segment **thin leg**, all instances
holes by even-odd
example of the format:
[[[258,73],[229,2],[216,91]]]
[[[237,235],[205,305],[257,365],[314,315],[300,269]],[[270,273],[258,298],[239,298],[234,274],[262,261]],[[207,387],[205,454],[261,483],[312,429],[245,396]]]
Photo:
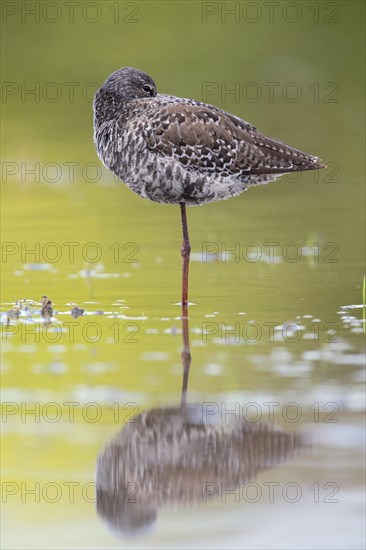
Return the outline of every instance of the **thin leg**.
[[[183,317],[188,316],[188,285],[189,263],[191,247],[189,239],[187,220],[186,211],[186,207],[185,203],[180,203],[182,225],[183,241],[181,249],[182,263],[182,309]]]
[[[180,203],[182,225],[183,241],[181,249],[182,263],[182,327],[183,347],[181,355],[183,370],[183,377],[181,401],[181,405],[185,407],[186,403],[189,373],[191,362],[189,335],[188,304],[188,285],[189,263],[191,247],[189,238],[185,203]]]
[[[189,338],[189,321],[188,316],[184,316],[186,317],[182,317],[182,327],[183,343],[183,347],[181,355],[182,364],[183,368],[183,377],[181,399],[181,406],[185,406],[186,404],[187,393],[188,385],[189,371],[190,373],[191,358]]]

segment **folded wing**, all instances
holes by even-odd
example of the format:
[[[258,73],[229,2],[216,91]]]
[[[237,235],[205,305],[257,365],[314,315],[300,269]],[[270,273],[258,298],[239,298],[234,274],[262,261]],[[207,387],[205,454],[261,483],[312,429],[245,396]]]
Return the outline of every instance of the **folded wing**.
[[[282,173],[324,168],[317,158],[266,136],[257,131],[255,127],[237,117],[207,104],[176,103],[164,106],[159,110],[159,116],[150,120],[145,126],[143,133],[148,148],[157,154],[173,158],[187,168],[211,175],[246,177],[250,175],[278,175]]]

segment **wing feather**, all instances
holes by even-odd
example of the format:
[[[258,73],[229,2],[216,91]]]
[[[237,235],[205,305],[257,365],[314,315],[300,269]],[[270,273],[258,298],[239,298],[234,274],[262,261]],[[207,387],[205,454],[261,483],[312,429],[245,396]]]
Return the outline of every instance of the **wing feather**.
[[[239,175],[272,174],[320,168],[324,166],[319,163],[317,158],[259,133],[254,126],[237,117],[212,106],[196,102],[161,105],[158,117],[148,120],[143,132],[147,146],[151,151],[173,158],[189,169],[210,174],[217,173],[221,175]]]

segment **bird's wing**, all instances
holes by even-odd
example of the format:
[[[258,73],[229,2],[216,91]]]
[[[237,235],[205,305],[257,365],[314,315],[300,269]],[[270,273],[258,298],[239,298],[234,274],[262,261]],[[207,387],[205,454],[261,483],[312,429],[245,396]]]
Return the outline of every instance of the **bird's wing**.
[[[212,106],[204,104],[176,103],[161,106],[156,116],[148,119],[148,124],[144,125],[143,133],[148,148],[155,153],[168,157],[172,157],[188,168],[213,174],[219,172],[224,175],[267,174],[273,174],[319,168],[323,166],[318,163],[317,158],[267,137],[258,132],[255,127],[237,117]]]

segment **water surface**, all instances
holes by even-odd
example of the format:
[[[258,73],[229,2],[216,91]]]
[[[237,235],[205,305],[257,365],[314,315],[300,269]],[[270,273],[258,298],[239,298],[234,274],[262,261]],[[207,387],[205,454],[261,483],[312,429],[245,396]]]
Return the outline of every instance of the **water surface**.
[[[173,469],[174,451],[158,452],[167,421],[158,411],[178,411],[182,387],[180,287],[181,281],[179,208],[142,201],[100,167],[92,143],[91,103],[78,92],[72,102],[63,95],[57,103],[15,94],[4,101],[3,158],[7,164],[2,187],[3,253],[1,299],[2,328],[3,476],[5,487],[3,547],[9,548],[360,548],[364,546],[363,519],[364,322],[362,241],[363,220],[360,128],[362,117],[360,82],[361,3],[339,2],[338,23],[315,23],[304,1],[302,19],[291,25],[280,16],[272,23],[264,18],[254,24],[214,19],[202,24],[201,2],[140,2],[137,24],[115,24],[107,17],[94,25],[83,20],[23,24],[14,17],[5,26],[6,82],[58,82],[100,83],[114,69],[129,64],[151,72],[161,91],[202,100],[204,82],[226,83],[280,81],[273,102],[264,96],[256,102],[217,93],[210,101],[256,124],[262,131],[322,157],[331,166],[318,175],[310,173],[255,188],[235,199],[188,210],[191,243],[189,332],[192,358],[186,404],[202,412],[202,404],[214,412],[216,434],[202,446],[188,448],[185,466]],[[167,493],[151,497],[157,518],[132,538],[121,537],[98,515],[95,492],[100,456],[131,425],[127,420],[154,413],[163,425],[154,441],[145,480],[152,476]],[[306,441],[296,451],[256,463],[246,470],[245,455],[251,443],[235,446],[228,434],[245,426],[269,426],[293,441]],[[335,102],[315,101],[309,86],[335,82],[340,89]],[[288,81],[297,81],[303,93],[299,102],[285,100],[280,90]],[[192,426],[206,434],[208,423],[197,417],[184,422],[180,440]],[[39,302],[44,294],[52,300],[53,316],[45,322]],[[201,483],[216,483],[217,494],[204,502]],[[224,495],[221,482],[232,483],[235,471],[240,488]],[[258,459],[268,447],[250,451]],[[190,498],[173,497],[177,488]],[[69,163],[78,163],[71,178]],[[84,314],[69,313],[77,306]]]

